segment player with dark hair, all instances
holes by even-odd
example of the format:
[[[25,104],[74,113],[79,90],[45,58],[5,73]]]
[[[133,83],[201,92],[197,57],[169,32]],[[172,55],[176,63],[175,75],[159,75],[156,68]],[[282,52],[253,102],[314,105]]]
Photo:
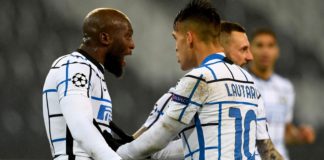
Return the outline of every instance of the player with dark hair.
[[[79,48],[70,54],[61,57],[54,61],[46,79],[43,90],[43,113],[46,130],[49,141],[53,159],[58,160],[119,160],[121,159],[106,143],[104,135],[109,135],[110,130],[109,123],[112,119],[112,105],[104,77],[104,68],[118,77],[122,76],[123,67],[125,64],[124,56],[130,55],[135,46],[132,37],[133,31],[128,17],[118,10],[106,8],[99,8],[90,12],[85,18],[83,24],[83,41]]]
[[[250,51],[250,46],[248,38],[246,34],[246,30],[239,24],[238,23],[228,22],[225,21],[221,23],[221,31],[220,42],[224,49],[226,56],[230,59],[236,64],[240,66],[243,66],[253,59],[252,53]]]
[[[293,115],[293,109],[295,97],[294,87],[288,79],[282,77],[274,72],[275,63],[279,56],[279,49],[276,34],[272,31],[265,28],[259,28],[251,35],[251,48],[254,58],[249,67],[249,71],[253,74],[257,86],[264,99],[267,119],[269,124],[269,134],[275,146],[285,159],[288,159],[288,155],[286,149],[285,144],[294,144],[313,143],[315,138],[314,130],[308,126],[303,126],[297,127],[292,123]]]
[[[246,31],[240,24],[231,22],[223,21],[221,24],[221,28],[220,41],[224,49],[226,56],[233,61],[234,64],[242,66],[248,63],[253,57],[250,51],[250,45],[248,39],[246,35]],[[157,123],[162,117],[165,113],[168,107],[171,100],[174,89],[173,87],[166,93],[155,103],[154,108],[147,119],[143,125],[133,136],[137,138],[147,130]],[[180,159],[184,159],[183,150],[181,139],[170,142],[164,149],[157,153],[151,156],[155,159],[165,159],[169,160],[173,159],[177,160]],[[259,151],[260,149],[262,159],[269,159],[273,155],[277,155],[275,159],[280,159],[280,157],[271,140],[272,139],[257,139],[257,146]]]
[[[174,23],[174,30],[172,34],[176,41],[176,54],[182,70],[186,70],[193,69],[182,78],[181,78],[174,90],[166,112],[160,120],[156,122],[153,126],[132,142],[124,145],[117,149],[117,153],[124,159],[142,159],[163,148],[179,133],[183,143],[185,159],[254,159],[255,145],[255,139],[267,139],[268,135],[266,130],[263,111],[263,104],[250,75],[238,66],[233,64],[230,60],[226,58],[219,41],[220,31],[220,18],[214,7],[208,2],[200,0],[193,0],[176,16]]]

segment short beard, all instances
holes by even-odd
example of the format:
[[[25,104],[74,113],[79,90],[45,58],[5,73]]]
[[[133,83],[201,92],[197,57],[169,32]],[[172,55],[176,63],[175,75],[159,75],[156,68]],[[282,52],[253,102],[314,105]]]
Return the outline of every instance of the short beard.
[[[115,56],[110,53],[107,53],[105,59],[104,66],[109,72],[113,74],[118,78],[122,76],[123,72],[122,57],[118,56]]]

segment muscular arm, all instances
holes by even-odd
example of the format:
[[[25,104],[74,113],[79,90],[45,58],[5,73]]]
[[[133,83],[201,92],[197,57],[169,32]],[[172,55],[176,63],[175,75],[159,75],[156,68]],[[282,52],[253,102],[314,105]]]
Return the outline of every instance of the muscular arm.
[[[272,143],[271,139],[265,139],[263,140],[257,140],[256,143],[258,150],[259,153],[262,160],[283,160],[283,158],[280,154],[275,148],[273,143]]]

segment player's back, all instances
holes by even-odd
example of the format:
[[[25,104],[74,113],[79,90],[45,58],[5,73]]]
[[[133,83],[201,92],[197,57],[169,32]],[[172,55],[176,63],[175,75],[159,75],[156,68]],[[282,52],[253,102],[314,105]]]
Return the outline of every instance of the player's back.
[[[195,78],[207,82],[208,96],[203,104],[196,104],[199,109],[189,127],[185,128],[180,134],[183,140],[185,151],[185,159],[220,159],[224,160],[241,159],[254,159],[256,134],[257,111],[259,95],[249,73],[237,66],[221,58],[213,58],[204,63],[204,64],[188,73],[184,78]]]

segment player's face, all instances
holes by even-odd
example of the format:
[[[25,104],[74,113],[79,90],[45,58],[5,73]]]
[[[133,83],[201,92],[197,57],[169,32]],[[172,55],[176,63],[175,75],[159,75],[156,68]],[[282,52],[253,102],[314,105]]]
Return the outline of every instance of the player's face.
[[[112,43],[110,48],[106,55],[104,65],[107,70],[112,73],[117,77],[121,76],[123,72],[123,67],[126,65],[125,56],[133,54],[132,53],[132,51],[135,47],[132,37],[133,33],[132,27],[130,23],[124,22],[126,23],[122,24],[118,31],[114,34]]]
[[[251,49],[252,52],[254,57],[254,62],[258,68],[265,70],[266,69],[273,68],[274,65],[279,55],[279,49],[276,42],[275,38],[271,35],[267,34],[259,34],[261,35],[257,35],[252,42]]]
[[[247,35],[244,33],[235,31],[231,33],[229,38],[228,39],[227,45],[224,46],[225,54],[226,52],[227,57],[231,60],[236,64],[240,66],[242,66],[246,65],[249,61],[253,60],[253,58],[252,54],[250,50],[250,46]]]
[[[188,41],[188,39],[187,34],[177,30],[178,31],[173,31],[172,34],[176,42],[176,54],[178,61],[180,64],[182,70],[188,70],[194,67],[195,61],[194,53],[193,52]]]

